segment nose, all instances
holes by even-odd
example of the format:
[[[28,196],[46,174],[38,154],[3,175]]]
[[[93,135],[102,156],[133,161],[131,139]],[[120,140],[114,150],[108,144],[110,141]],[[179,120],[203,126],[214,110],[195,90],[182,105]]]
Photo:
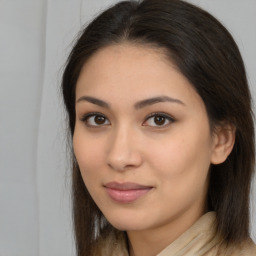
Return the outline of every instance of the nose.
[[[117,171],[125,171],[125,170],[138,168],[142,164],[143,158],[142,160],[142,155],[139,149],[139,144],[138,136],[136,136],[135,132],[130,129],[126,126],[127,127],[121,127],[115,131],[113,131],[110,140],[109,144],[109,148],[107,158],[108,166]]]

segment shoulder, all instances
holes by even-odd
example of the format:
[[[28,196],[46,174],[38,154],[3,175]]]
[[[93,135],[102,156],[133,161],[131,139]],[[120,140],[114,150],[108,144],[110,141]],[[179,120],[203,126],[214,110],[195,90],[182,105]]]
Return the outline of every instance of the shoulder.
[[[256,254],[256,246],[252,240],[250,239],[247,240],[239,244],[233,244],[226,246],[222,244],[219,248],[218,252],[219,252],[218,256],[255,256]]]

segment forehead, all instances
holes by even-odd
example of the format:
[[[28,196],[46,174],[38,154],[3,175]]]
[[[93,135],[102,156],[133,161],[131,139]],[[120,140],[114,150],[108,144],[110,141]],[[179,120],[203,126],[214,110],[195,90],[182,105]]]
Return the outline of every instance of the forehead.
[[[89,58],[84,65],[82,69],[81,74],[87,74],[95,75],[93,74],[102,75],[111,72],[112,78],[114,72],[117,76],[121,71],[126,71],[124,75],[126,74],[129,75],[131,71],[134,76],[142,74],[142,71],[147,69],[148,72],[158,72],[156,65],[163,64],[170,66],[175,67],[175,66],[171,61],[167,59],[164,49],[155,47],[153,48],[146,45],[137,45],[130,43],[121,43],[104,47],[100,49]],[[135,69],[140,65],[140,69]]]
[[[167,94],[172,97],[195,97],[196,92],[193,87],[186,78],[179,71],[174,64],[167,58],[164,50],[141,45],[134,45],[127,43],[108,46],[97,51],[84,65],[82,69],[77,83],[76,94],[77,97],[86,94],[100,95],[104,97],[113,97],[121,99],[128,98],[140,100],[140,98],[153,97],[157,95]]]
[[[121,43],[117,43],[111,44],[101,48],[95,52],[92,56],[85,64],[92,61],[92,59],[96,59],[93,57],[100,57],[102,58],[104,54],[104,58],[115,56],[119,56],[127,54],[126,57],[127,58],[130,56],[136,57],[136,61],[140,60],[142,58],[144,59],[148,57],[152,58],[153,57],[162,61],[167,61],[165,62],[171,65],[172,64],[170,60],[165,57],[169,54],[167,54],[167,49],[166,49],[162,47],[158,47],[152,44],[147,44],[127,42],[119,42]]]

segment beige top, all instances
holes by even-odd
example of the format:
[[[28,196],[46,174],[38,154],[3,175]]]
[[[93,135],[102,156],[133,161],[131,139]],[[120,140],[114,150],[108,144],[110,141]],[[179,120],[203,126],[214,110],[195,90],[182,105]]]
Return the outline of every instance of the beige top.
[[[178,238],[157,255],[155,256],[256,256],[256,245],[250,239],[242,244],[233,246],[225,246],[225,245],[215,231],[215,225],[216,217],[214,212],[208,212],[199,219],[194,225],[186,231]],[[126,240],[124,232],[120,232],[118,235],[110,234],[108,238],[103,241],[100,241],[95,252],[94,256],[129,256],[127,249]]]

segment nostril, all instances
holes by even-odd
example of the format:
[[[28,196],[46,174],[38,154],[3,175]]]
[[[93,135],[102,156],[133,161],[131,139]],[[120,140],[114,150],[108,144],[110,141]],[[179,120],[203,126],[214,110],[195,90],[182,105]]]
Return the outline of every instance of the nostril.
[[[133,152],[134,153],[127,154],[121,153],[123,154],[115,155],[110,155],[108,159],[108,166],[113,169],[119,171],[124,171],[136,168],[140,166],[142,162],[142,159],[139,153]]]

